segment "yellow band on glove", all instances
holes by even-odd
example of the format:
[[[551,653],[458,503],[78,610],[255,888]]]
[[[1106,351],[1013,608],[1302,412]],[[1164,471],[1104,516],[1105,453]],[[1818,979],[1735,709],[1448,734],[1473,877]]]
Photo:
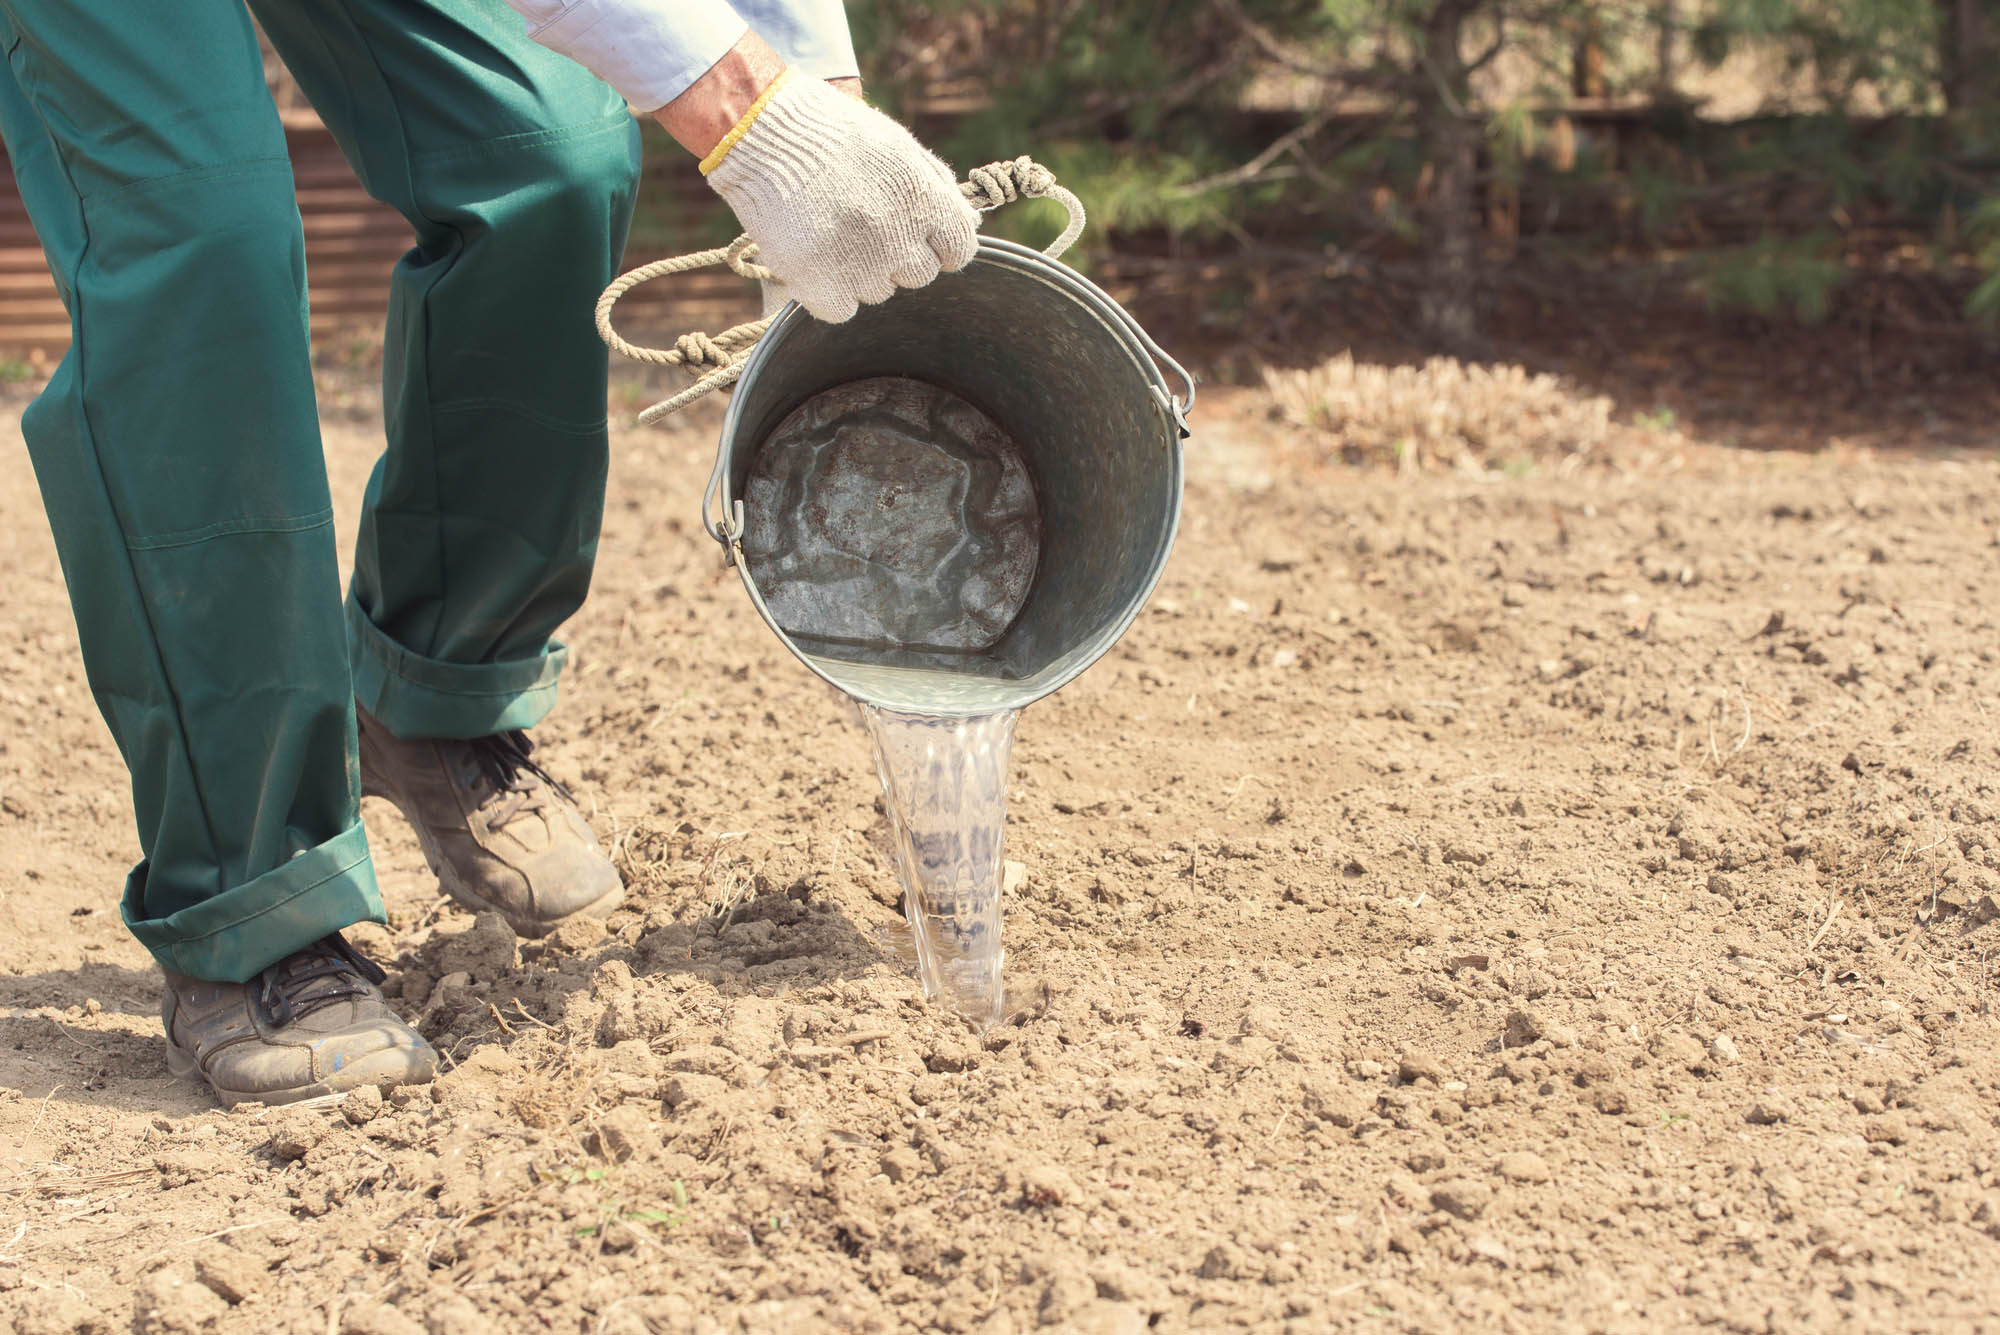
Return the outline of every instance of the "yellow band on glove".
[[[744,136],[769,102],[794,74],[794,68],[788,66],[763,90],[741,117],[699,164],[699,170],[704,177],[719,166],[729,152]]]

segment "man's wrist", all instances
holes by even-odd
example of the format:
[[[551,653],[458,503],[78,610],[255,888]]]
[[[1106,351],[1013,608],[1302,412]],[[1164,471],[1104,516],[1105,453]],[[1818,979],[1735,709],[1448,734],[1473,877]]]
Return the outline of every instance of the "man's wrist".
[[[675,99],[652,114],[678,143],[699,158],[707,157],[753,105],[768,86],[786,69],[786,62],[763,39],[749,32],[727,54]]]

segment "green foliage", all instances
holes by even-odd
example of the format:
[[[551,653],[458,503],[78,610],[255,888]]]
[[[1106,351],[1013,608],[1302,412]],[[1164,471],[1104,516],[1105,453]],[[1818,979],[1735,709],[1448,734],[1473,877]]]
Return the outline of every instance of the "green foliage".
[[[1712,256],[1700,284],[1711,310],[1738,308],[1769,316],[1789,314],[1808,324],[1825,319],[1834,293],[1849,278],[1849,270],[1836,253],[1833,238],[1822,232],[1797,238],[1766,237],[1749,245],[1721,250]]]
[[[1157,228],[1177,236],[1206,240],[1226,233],[1233,221],[1277,204],[1283,192],[1251,184],[1239,189],[1186,189],[1251,157],[1260,146],[1235,115],[1255,66],[1255,38],[1211,0],[1107,0],[1104,4],[1026,5],[1006,0],[856,0],[849,7],[873,100],[908,116],[926,94],[950,98],[963,90],[971,104],[937,140],[940,150],[959,167],[1029,154],[1048,165],[1087,201],[1095,224],[1089,236]],[[1244,20],[1291,33],[1311,18],[1310,0],[1243,0]],[[1061,226],[1059,212],[1019,207],[1001,211],[993,227],[1023,240],[1050,239]]]
[[[1848,106],[1865,85],[1891,110],[1930,111],[1937,95],[1938,28],[1936,0],[1718,0],[1694,27],[1692,45],[1698,57],[1714,65],[1747,46],[1779,54],[1787,71],[1807,79],[1820,95],[1836,106]]]
[[[2000,194],[1986,199],[1975,211],[1969,221],[1969,232],[1977,248],[1975,252],[1977,262],[1985,277],[1975,289],[1969,301],[1969,312],[1973,318],[1990,327],[2000,326]]]
[[[1494,173],[1498,178],[1517,184],[1522,177],[1525,164],[1535,150],[1539,133],[1539,127],[1533,109],[1526,101],[1518,99],[1503,107],[1488,120],[1486,127],[1487,146]]]
[[[1106,143],[1071,140],[1040,148],[1021,142],[1015,154],[995,153],[995,158],[1029,152],[1066,182],[1081,183],[1093,228],[1108,234],[1161,228],[1175,235],[1206,239],[1222,234],[1231,218],[1225,195],[1208,193],[1188,194],[1182,189],[1202,173],[1206,158],[1194,154],[1153,151],[1127,146],[1127,152]],[[1052,241],[1065,223],[1062,207],[1048,201],[1032,201],[997,212],[990,229],[1037,246]]]
[[[1942,50],[1939,0],[1539,0],[867,0],[848,3],[872,99],[906,118],[942,106],[952,113],[921,128],[959,167],[1028,153],[1051,166],[1092,210],[1086,251],[1119,234],[1147,233],[1202,247],[1281,245],[1388,253],[1437,245],[1439,175],[1464,127],[1478,131],[1478,188],[1457,227],[1474,230],[1480,190],[1501,185],[1519,193],[1524,234],[1533,208],[1564,227],[1532,242],[1571,255],[1636,242],[1696,256],[1700,289],[1712,306],[1821,320],[1848,275],[1846,238],[1857,228],[1885,224],[1920,236],[2000,191],[1989,146],[1994,128],[1971,114],[1939,115],[1951,52]],[[1609,152],[1605,135],[1581,136],[1553,167],[1550,130],[1586,41],[1614,96],[1650,93],[1659,86],[1656,52],[1671,45],[1713,64],[1744,53],[1784,75],[1766,90],[1771,115],[1736,127],[1705,122],[1689,106],[1663,101],[1648,133]],[[1039,245],[1061,228],[1060,210],[1036,203],[1000,211],[994,231]],[[1990,274],[2000,274],[2000,224],[1986,207],[1973,254]],[[2000,319],[1999,276],[1974,298],[1987,318]],[[1505,95],[1480,103],[1485,78],[1505,67]],[[1272,88],[1292,89],[1291,111],[1273,111]],[[1245,114],[1254,87],[1263,111]]]
[[[1642,160],[1633,165],[1627,176],[1628,197],[1633,202],[1641,236],[1656,237],[1668,233],[1684,220],[1701,197],[1698,184],[1679,172],[1665,169],[1652,161]]]

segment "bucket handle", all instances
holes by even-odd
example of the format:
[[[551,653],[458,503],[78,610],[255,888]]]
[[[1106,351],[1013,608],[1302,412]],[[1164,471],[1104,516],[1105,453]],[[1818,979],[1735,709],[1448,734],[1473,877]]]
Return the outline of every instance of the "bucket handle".
[[[700,378],[693,385],[641,411],[636,421],[649,426],[713,391],[730,385],[740,376],[747,354],[771,322],[771,316],[740,324],[712,336],[697,330],[680,336],[671,348],[653,348],[632,344],[614,330],[610,316],[615,303],[634,287],[653,279],[722,264],[746,279],[775,279],[773,271],[753,261],[758,249],[746,234],[725,246],[662,259],[631,270],[613,281],[600,296],[595,312],[598,335],[613,352],[652,365],[681,366]],[[967,200],[984,213],[1023,197],[1052,199],[1062,203],[1068,214],[1067,227],[1043,253],[1053,259],[1064,253],[1083,231],[1087,217],[1081,201],[1045,168],[1026,156],[973,169],[959,188]]]
[[[753,347],[772,322],[771,315],[734,326],[712,336],[697,330],[680,336],[671,348],[651,348],[627,342],[611,325],[611,312],[618,301],[634,287],[654,279],[719,264],[750,280],[775,279],[774,272],[753,260],[758,250],[746,233],[724,246],[650,262],[621,275],[604,290],[595,308],[596,331],[610,349],[630,359],[653,365],[680,366],[699,378],[694,384],[640,412],[639,425],[649,425],[738,380]],[[1053,261],[1066,252],[1087,224],[1084,206],[1075,194],[1059,184],[1049,169],[1025,156],[972,169],[959,190],[983,214],[1023,197],[1052,199],[1064,205],[1068,225],[1042,253]],[[1185,389],[1179,400],[1158,386],[1153,391],[1183,439],[1189,435],[1186,415],[1195,402],[1195,379],[1116,302],[1079,275],[1075,277],[1103,299],[1104,306],[1157,362],[1173,370]],[[702,520],[705,530],[733,557],[733,538],[742,532],[742,502],[718,524],[713,515],[722,489],[725,460],[720,450],[704,493]]]

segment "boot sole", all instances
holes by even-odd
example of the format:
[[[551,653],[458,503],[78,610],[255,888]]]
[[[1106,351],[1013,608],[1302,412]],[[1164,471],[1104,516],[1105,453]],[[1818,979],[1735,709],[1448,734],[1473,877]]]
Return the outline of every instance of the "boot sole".
[[[430,1083],[435,1074],[435,1068],[419,1076],[411,1074],[408,1049],[390,1049],[371,1054],[343,1067],[334,1079],[282,1090],[233,1090],[207,1079],[194,1056],[169,1042],[167,1060],[170,1073],[177,1078],[197,1078],[206,1082],[225,1107],[240,1103],[259,1103],[269,1106],[280,1106],[309,1099],[342,1093],[367,1085],[384,1088]]]
[[[361,795],[383,798],[398,810],[414,833],[429,869],[450,898],[475,912],[492,912],[501,916],[519,938],[536,939],[549,935],[565,923],[577,919],[601,919],[607,917],[623,903],[625,891],[621,878],[605,895],[572,913],[553,919],[525,918],[480,894],[465,884],[441,853],[427,827],[412,816],[393,793],[364,782]]]

